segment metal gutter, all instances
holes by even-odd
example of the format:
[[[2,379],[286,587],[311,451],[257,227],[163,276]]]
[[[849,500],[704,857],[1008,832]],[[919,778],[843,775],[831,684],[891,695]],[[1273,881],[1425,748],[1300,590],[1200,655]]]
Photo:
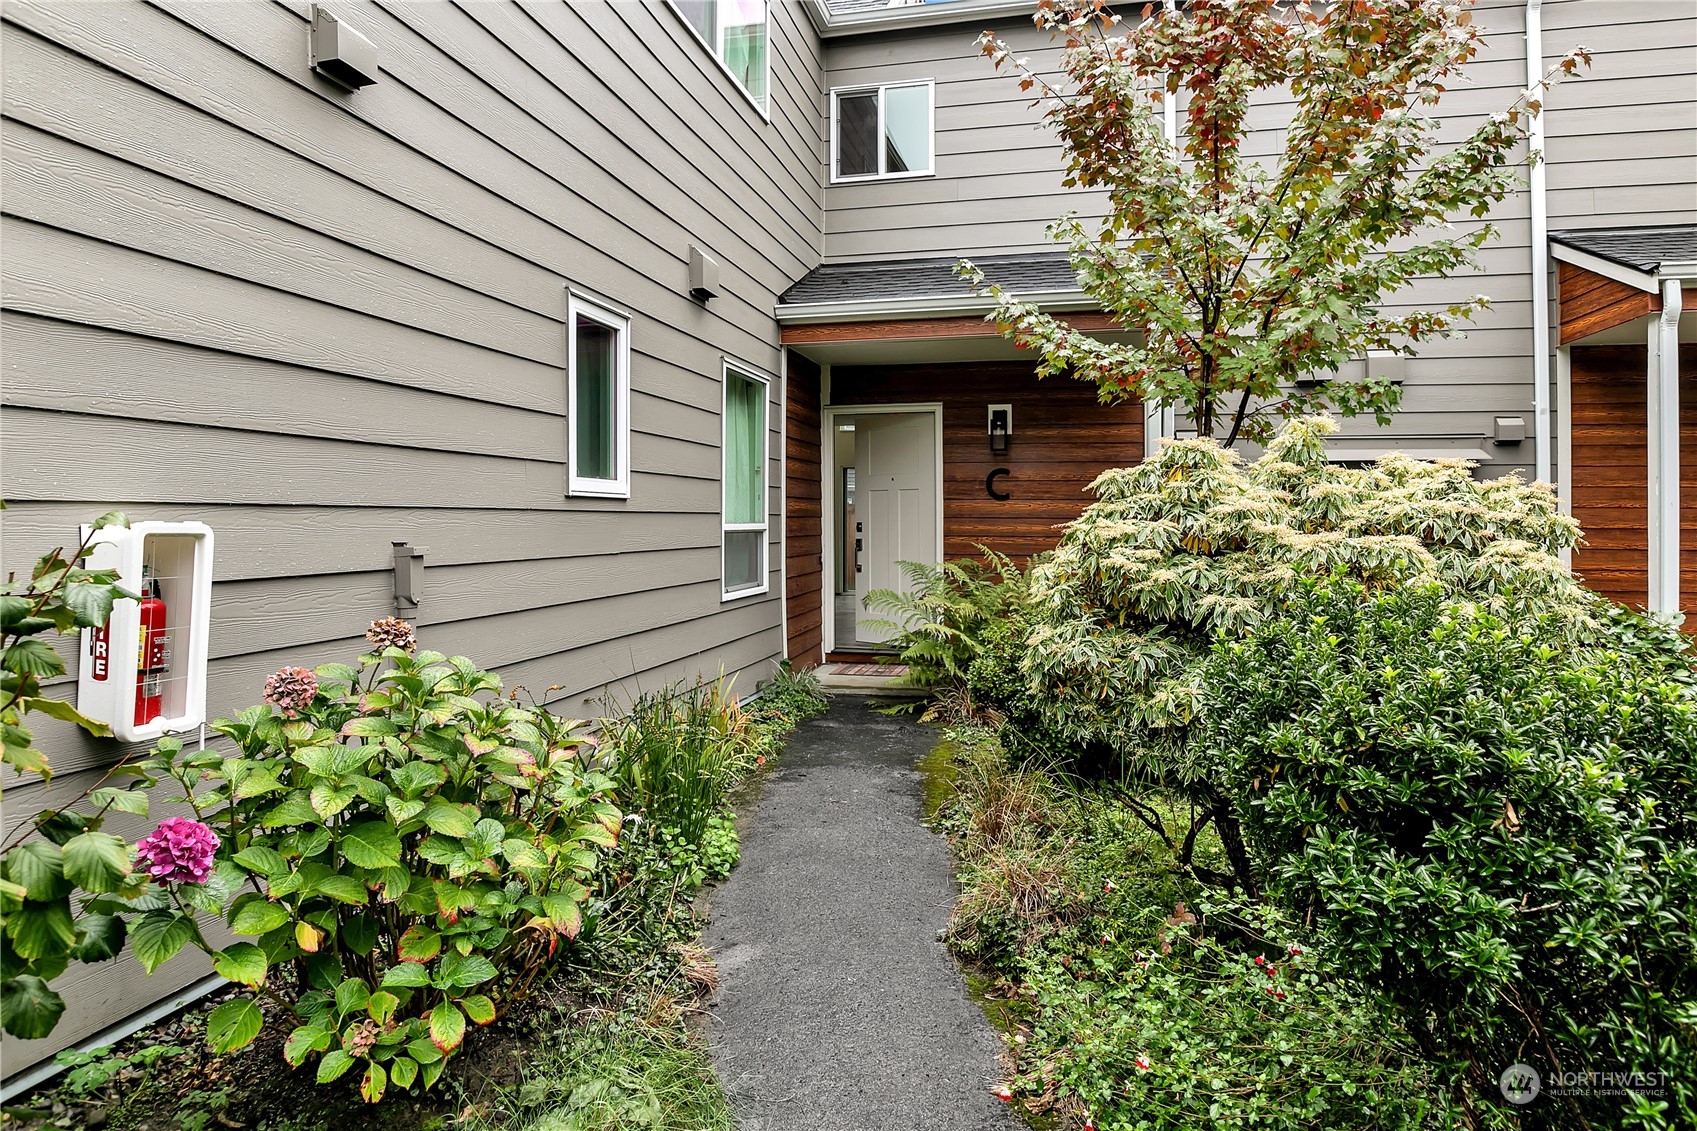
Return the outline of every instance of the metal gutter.
[[[1681,512],[1680,453],[1679,325],[1683,307],[1682,285],[1678,279],[1662,280],[1662,311],[1650,328],[1648,451],[1649,465],[1649,548],[1648,606],[1652,612],[1673,613],[1680,610],[1680,534]]]
[[[774,307],[774,318],[783,325],[819,324],[849,321],[957,316],[967,314],[987,314],[995,308],[993,303],[978,295],[926,296],[834,302],[778,304]],[[1018,300],[1041,306],[1045,311],[1060,310],[1098,309],[1096,302],[1079,289],[1063,291],[1016,293]]]
[[[824,0],[805,0],[804,7],[815,28],[824,39],[920,27],[933,27],[972,20],[1010,16],[1031,16],[1034,6],[1031,0],[946,0],[873,9],[841,14],[832,13]]]
[[[1546,173],[1544,154],[1544,117],[1541,112],[1532,118],[1528,137],[1530,214],[1530,237],[1533,353],[1535,480],[1546,483],[1552,482],[1552,444],[1553,432],[1550,402],[1551,319],[1548,280],[1550,269],[1547,230]],[[1527,90],[1535,89],[1543,75],[1541,20],[1541,0],[1527,0],[1525,43]]]
[[[1176,407],[1170,403],[1158,401],[1145,401],[1145,445],[1146,459],[1160,455],[1162,438],[1175,438],[1177,433],[1177,418]],[[1163,135],[1168,145],[1176,148],[1178,139],[1177,94],[1163,96]],[[1168,18],[1176,15],[1177,0],[1163,0],[1163,7]]]

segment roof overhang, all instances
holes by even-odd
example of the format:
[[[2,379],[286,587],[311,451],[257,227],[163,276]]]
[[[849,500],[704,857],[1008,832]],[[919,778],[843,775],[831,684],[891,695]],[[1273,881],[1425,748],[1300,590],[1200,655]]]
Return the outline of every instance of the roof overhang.
[[[906,5],[890,8],[877,8],[845,13],[832,13],[824,0],[804,0],[804,6],[812,23],[823,39],[898,29],[938,26],[967,21],[1012,16],[1030,16],[1033,10],[1032,0],[954,0]]]
[[[1658,293],[1657,274],[1640,271],[1593,254],[1552,241],[1550,246],[1552,258],[1560,262],[1564,262],[1601,276],[1636,288],[1652,294]]]
[[[839,302],[777,304],[774,308],[774,316],[781,325],[810,325],[834,323],[959,317],[965,315],[987,316],[994,308],[994,304],[977,295],[949,295],[945,296],[906,296],[895,299],[875,299]],[[1096,310],[1096,303],[1082,291],[1075,290],[1021,293],[1014,296],[1020,301],[1034,304],[1046,311]]]
[[[1552,236],[1549,242],[1551,257],[1557,261],[1567,263],[1598,275],[1652,294],[1660,294],[1662,281],[1674,279],[1684,282],[1697,280],[1697,260],[1664,260],[1652,270],[1647,270],[1614,260],[1577,247],[1571,246]]]

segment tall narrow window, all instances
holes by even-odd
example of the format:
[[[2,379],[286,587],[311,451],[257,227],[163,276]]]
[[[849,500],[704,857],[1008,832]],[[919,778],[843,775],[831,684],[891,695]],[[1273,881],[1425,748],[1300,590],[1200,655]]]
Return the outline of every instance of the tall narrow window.
[[[629,318],[572,294],[568,303],[570,334],[568,373],[568,493],[575,496],[629,497]]]
[[[766,0],[671,0],[672,4],[750,99],[764,114],[767,94],[768,21]]]
[[[934,86],[929,81],[832,91],[833,179],[837,181],[929,175],[934,171]]]
[[[767,565],[767,382],[727,364],[724,377],[723,555],[723,593],[726,599],[768,591]]]

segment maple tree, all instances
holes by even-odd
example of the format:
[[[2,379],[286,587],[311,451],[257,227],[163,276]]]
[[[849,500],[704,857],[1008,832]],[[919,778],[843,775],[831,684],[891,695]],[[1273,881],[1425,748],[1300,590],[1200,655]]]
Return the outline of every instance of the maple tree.
[[[1081,287],[1124,327],[1144,330],[1140,344],[1091,336],[1009,293],[965,259],[957,267],[979,294],[992,297],[1001,332],[1039,355],[1038,375],[1065,374],[1095,382],[1105,403],[1135,398],[1185,408],[1201,435],[1266,442],[1279,419],[1329,409],[1388,421],[1400,395],[1389,381],[1323,379],[1371,350],[1412,354],[1414,343],[1446,335],[1490,304],[1485,295],[1425,310],[1389,305],[1417,277],[1446,275],[1473,263],[1476,251],[1498,234],[1486,216],[1520,185],[1521,144],[1548,88],[1590,60],[1583,47],[1568,53],[1538,82],[1455,144],[1440,144],[1432,109],[1484,44],[1466,3],[1449,0],[1338,0],[1322,9],[1289,0],[1192,0],[1177,11],[1147,4],[1136,22],[1124,21],[1101,0],[1039,0],[1033,22],[1062,42],[1059,74],[1051,81],[991,31],[978,41],[997,68],[1011,67],[1064,144],[1066,187],[1107,190],[1105,215],[1089,221],[1069,212],[1048,226],[1049,236],[1066,244]],[[1289,103],[1281,152],[1263,159],[1242,154],[1255,98]],[[1163,103],[1183,98],[1177,142],[1164,136]],[[1458,227],[1451,220],[1466,215],[1484,222]]]

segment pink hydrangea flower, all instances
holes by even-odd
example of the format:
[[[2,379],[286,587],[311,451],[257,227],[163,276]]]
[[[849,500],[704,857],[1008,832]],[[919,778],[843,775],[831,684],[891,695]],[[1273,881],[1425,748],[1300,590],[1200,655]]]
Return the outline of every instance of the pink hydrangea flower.
[[[137,844],[136,865],[158,881],[164,883],[204,883],[211,875],[219,839],[208,825],[188,818],[175,817],[162,820],[155,831]]]
[[[318,683],[314,674],[308,669],[297,667],[285,667],[266,679],[262,697],[264,701],[279,708],[285,718],[293,719],[313,702],[318,692]]]

